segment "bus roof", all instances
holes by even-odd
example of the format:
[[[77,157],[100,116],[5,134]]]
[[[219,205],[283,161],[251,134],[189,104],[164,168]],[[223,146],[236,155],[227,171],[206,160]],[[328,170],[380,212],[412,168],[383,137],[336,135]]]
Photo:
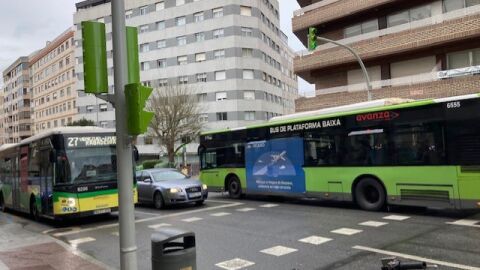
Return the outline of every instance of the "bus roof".
[[[20,142],[19,144],[26,144],[42,138],[48,137],[55,134],[76,134],[87,133],[85,134],[92,133],[110,133],[115,132],[115,129],[109,129],[91,126],[82,127],[80,126],[76,126],[72,127],[60,127],[52,129],[48,131],[44,132],[38,134],[25,139]]]
[[[297,113],[283,116],[275,117],[263,123],[253,125],[244,127],[240,127],[231,129],[215,130],[204,132],[200,135],[205,135],[228,132],[232,131],[256,128],[265,127],[294,122],[298,122],[318,119],[342,116],[360,113],[363,113],[377,111],[388,109],[395,109],[421,106],[430,104],[468,99],[479,98],[480,94],[469,94],[471,95],[466,95],[443,98],[433,99],[417,100],[394,98],[377,100],[341,106],[306,112]]]

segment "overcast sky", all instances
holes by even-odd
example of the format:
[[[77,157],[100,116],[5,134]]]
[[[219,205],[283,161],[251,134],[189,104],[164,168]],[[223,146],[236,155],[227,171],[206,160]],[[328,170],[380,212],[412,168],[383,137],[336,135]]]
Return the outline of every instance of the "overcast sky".
[[[51,40],[60,34],[73,24],[73,14],[75,11],[75,3],[80,0],[13,0],[15,1],[5,1],[0,9],[0,70],[1,72],[20,56],[27,56],[35,51],[44,47],[47,40]],[[281,29],[288,35],[290,46],[296,51],[305,49],[291,31],[291,18],[294,10],[299,9],[297,2],[290,0],[279,0],[280,4],[281,20]],[[304,91],[312,88],[302,82],[300,86],[300,91]],[[0,79],[0,86],[2,82]]]

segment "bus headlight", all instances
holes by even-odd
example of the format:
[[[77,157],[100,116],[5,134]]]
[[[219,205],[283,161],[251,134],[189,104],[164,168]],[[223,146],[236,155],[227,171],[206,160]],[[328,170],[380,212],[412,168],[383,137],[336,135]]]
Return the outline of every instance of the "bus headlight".
[[[182,192],[182,189],[180,188],[172,188],[168,190],[170,191],[169,192],[173,194]]]
[[[207,190],[207,188],[208,188],[206,184],[202,184],[202,186],[203,190]]]

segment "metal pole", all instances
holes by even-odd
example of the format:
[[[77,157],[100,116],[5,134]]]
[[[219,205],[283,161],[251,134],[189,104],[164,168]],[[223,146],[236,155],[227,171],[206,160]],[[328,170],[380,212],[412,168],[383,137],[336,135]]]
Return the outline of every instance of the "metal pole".
[[[115,100],[116,137],[117,163],[117,172],[119,200],[119,221],[120,243],[120,265],[122,270],[137,270],[137,261],[136,252],[137,248],[135,238],[135,227],[133,193],[133,175],[132,148],[130,139],[128,135],[126,119],[127,120],[124,90],[127,80],[127,57],[125,15],[124,0],[111,0],[112,18],[112,31],[114,70]]]
[[[317,39],[325,42],[332,43],[338,46],[345,48],[352,53],[357,60],[360,65],[364,75],[365,80],[367,87],[368,101],[372,101],[372,93],[371,95],[372,87],[371,82],[366,68],[363,62],[360,57],[355,51],[354,49],[349,46],[330,39],[322,37],[317,36]]]

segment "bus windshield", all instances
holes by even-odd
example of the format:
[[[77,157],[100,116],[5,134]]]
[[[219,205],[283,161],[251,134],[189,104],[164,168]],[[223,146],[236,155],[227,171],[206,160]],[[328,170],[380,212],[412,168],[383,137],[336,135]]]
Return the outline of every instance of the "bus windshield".
[[[66,155],[59,155],[57,159],[57,184],[70,184],[103,181],[110,181],[116,179],[116,151],[115,146],[105,146],[101,147],[79,148],[68,150],[66,151]]]

